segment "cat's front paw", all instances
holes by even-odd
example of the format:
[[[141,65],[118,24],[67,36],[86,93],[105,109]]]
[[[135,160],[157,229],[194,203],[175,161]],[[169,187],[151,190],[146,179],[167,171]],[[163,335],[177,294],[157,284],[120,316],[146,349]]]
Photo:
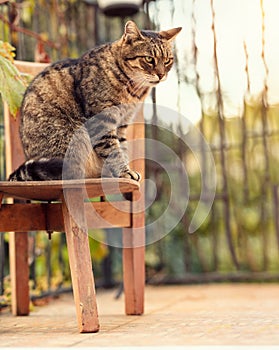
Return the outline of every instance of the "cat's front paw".
[[[129,170],[122,173],[120,175],[121,178],[125,178],[132,179],[138,181],[140,181],[141,177],[141,175],[137,172],[129,169]]]

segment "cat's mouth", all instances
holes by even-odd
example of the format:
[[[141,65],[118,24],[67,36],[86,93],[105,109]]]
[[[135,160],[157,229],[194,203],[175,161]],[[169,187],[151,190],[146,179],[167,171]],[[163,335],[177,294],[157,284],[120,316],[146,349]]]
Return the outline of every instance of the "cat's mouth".
[[[141,86],[149,87],[153,87],[157,85],[161,82],[166,80],[167,76],[166,74],[160,76],[156,75],[150,76],[149,77],[145,77],[144,81],[141,84]]]
[[[156,76],[151,80],[149,82],[150,84],[155,85],[159,84],[161,82],[165,81],[167,77],[168,76],[164,75],[162,76]]]

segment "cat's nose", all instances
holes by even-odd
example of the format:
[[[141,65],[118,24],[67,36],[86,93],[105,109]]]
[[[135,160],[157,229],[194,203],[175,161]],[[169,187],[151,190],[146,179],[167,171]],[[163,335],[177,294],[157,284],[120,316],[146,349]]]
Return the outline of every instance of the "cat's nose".
[[[164,79],[165,77],[165,73],[157,73],[157,75],[160,81]]]

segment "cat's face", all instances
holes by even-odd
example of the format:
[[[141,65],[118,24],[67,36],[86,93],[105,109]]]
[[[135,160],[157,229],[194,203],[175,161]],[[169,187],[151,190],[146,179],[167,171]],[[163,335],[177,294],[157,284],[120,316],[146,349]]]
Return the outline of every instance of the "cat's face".
[[[121,55],[126,72],[130,79],[134,81],[136,85],[143,87],[151,87],[166,79],[167,75],[173,64],[173,55],[171,42],[180,31],[183,28],[176,28],[166,31],[157,32],[149,31],[140,31],[134,22],[130,21],[126,25],[124,34],[122,38]]]

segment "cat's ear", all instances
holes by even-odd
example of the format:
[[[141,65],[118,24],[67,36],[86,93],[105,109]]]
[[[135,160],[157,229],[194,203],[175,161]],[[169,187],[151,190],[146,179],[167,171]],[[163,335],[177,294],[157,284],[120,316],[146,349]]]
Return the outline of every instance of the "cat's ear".
[[[160,31],[159,33],[162,38],[167,40],[170,41],[174,40],[174,39],[177,35],[182,29],[182,27],[177,27],[179,28],[175,28],[168,30],[164,31]]]
[[[143,37],[140,31],[137,26],[134,22],[130,20],[126,23],[124,33],[124,39],[126,40],[131,39],[133,40],[142,39]]]

